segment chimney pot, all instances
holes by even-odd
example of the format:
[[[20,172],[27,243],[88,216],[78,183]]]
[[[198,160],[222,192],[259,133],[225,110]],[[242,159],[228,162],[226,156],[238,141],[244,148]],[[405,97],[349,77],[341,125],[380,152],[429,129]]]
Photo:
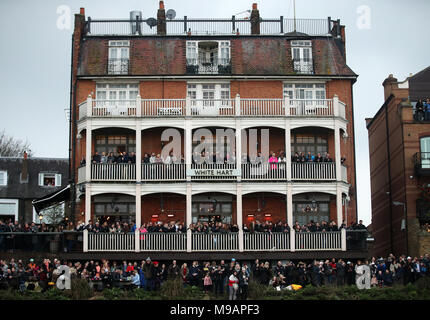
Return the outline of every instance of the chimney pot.
[[[80,9],[80,13],[81,15],[85,15],[85,8],[81,7]]]
[[[161,1],[159,3],[159,9],[166,9],[164,7],[164,3],[165,2]]]

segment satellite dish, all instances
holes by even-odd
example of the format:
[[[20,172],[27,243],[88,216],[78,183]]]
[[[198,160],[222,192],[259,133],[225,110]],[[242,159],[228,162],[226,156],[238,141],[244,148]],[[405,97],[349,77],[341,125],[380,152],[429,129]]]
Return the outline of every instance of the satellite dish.
[[[152,30],[152,27],[157,26],[157,20],[153,18],[148,18],[146,21],[147,25],[149,25]]]
[[[174,19],[176,15],[176,14],[175,10],[171,9],[169,9],[166,14],[166,17],[170,20]]]

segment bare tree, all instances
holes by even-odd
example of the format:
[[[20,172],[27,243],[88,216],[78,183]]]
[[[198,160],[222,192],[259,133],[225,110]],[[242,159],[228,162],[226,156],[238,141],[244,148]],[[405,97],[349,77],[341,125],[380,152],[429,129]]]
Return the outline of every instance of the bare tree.
[[[25,141],[18,139],[16,139],[11,136],[9,136],[4,130],[0,132],[0,156],[5,157],[19,157],[23,155],[24,151],[26,151],[29,157],[30,156],[31,156],[30,144],[26,139]]]

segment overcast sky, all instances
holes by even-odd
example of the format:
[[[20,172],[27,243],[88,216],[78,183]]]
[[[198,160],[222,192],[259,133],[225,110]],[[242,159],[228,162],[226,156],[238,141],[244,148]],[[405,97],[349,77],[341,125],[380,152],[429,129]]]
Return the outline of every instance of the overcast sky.
[[[73,25],[73,14],[78,13],[80,7],[85,7],[86,15],[94,18],[128,18],[130,10],[142,10],[144,18],[155,17],[159,0],[93,0],[89,1],[69,0],[46,0],[42,1],[26,0],[0,0],[0,65],[1,98],[0,128],[17,138],[26,139],[30,142],[34,155],[40,157],[68,157],[68,125],[65,110],[69,106],[70,62],[72,29],[58,29],[57,24],[60,14],[56,11],[63,4],[71,9],[71,21]],[[404,80],[410,73],[416,73],[430,65],[429,56],[430,49],[429,24],[430,0],[323,0],[296,0],[296,18],[324,18],[341,19],[341,23],[346,26],[346,41],[347,63],[359,76],[354,88],[354,106],[359,217],[368,225],[371,221],[370,182],[369,171],[368,138],[364,118],[373,116],[383,103],[382,81],[391,73],[400,80]],[[262,18],[293,17],[292,0],[219,0],[215,1],[197,0],[165,0],[165,9],[175,9],[177,17],[226,18],[251,8],[253,2],[257,2]]]

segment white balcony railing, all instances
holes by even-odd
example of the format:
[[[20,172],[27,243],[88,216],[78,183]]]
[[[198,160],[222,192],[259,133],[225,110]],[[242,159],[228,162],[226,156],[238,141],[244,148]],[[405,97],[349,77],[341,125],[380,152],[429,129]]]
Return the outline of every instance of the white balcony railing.
[[[246,116],[280,116],[285,115],[284,99],[240,99],[241,115]]]
[[[140,239],[140,250],[143,251],[186,251],[187,249],[186,233],[142,233],[139,235]]]
[[[91,166],[91,180],[96,181],[131,181],[136,180],[136,165],[128,163],[92,163]]]
[[[88,232],[88,251],[135,251],[135,233],[96,233]]]
[[[141,99],[142,113],[143,116],[185,116],[186,112],[186,99]]]
[[[78,183],[81,183],[86,181],[86,167],[84,166],[82,166],[78,168]]]
[[[298,99],[296,100],[290,100],[290,115],[293,116],[334,116],[333,99],[310,100],[306,100]]]
[[[342,241],[341,232],[295,232],[295,250],[298,251],[326,250],[342,250]]]
[[[283,162],[279,163],[264,163],[254,164],[250,163],[242,164],[242,179],[245,180],[285,180],[287,177],[286,163]]]
[[[237,251],[239,248],[239,240],[238,233],[228,232],[230,233],[192,233],[192,251]]]
[[[267,233],[259,232],[253,233],[245,232],[241,240],[238,233],[191,233],[191,242],[187,242],[187,233],[100,233],[84,232],[84,251],[101,251],[112,252],[139,251],[138,245],[142,251],[185,252],[185,251],[198,252],[206,252],[239,251],[239,242],[243,240],[243,251],[346,251],[346,233],[344,228],[342,231],[330,232],[309,232]]]
[[[348,182],[347,171],[347,167],[343,165],[341,165],[341,179],[342,181],[347,183]]]
[[[92,115],[96,117],[132,117],[136,116],[136,100],[92,100]]]
[[[308,180],[312,181],[317,180],[336,180],[336,169],[335,162],[292,162],[292,180]]]
[[[272,233],[258,232],[256,233],[244,233],[244,251],[290,251],[290,233]]]
[[[326,117],[337,116],[345,118],[346,107],[345,103],[339,101],[337,97],[333,99],[319,99],[315,100],[301,99],[260,99],[256,98],[248,99],[243,99],[238,95],[233,99],[141,99],[139,95],[135,100],[94,100],[90,97],[79,105],[79,120],[87,116],[100,117],[134,117],[138,116],[165,117],[179,117],[192,116],[196,117],[227,116],[285,116]],[[88,105],[91,105],[91,109],[87,111]]]
[[[186,165],[183,163],[175,163],[173,164],[142,164],[142,181],[181,181],[186,180]]]

